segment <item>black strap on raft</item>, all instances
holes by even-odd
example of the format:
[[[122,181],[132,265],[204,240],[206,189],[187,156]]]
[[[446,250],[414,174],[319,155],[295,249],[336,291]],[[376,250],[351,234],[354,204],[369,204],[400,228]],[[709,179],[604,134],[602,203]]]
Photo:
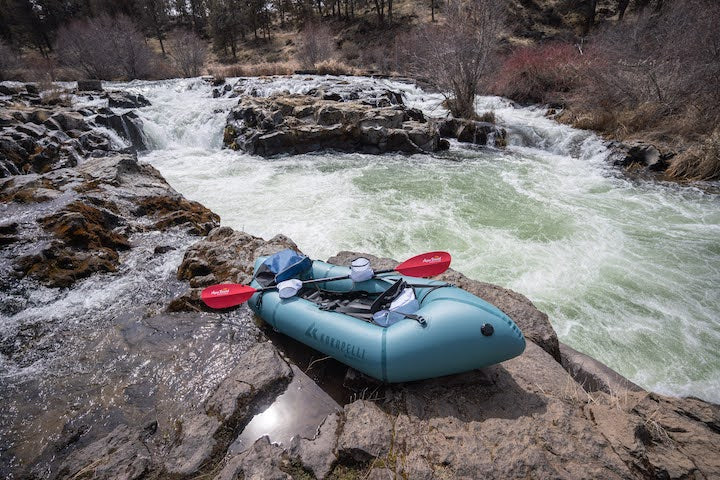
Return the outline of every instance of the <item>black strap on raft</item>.
[[[370,313],[374,314],[381,310],[388,308],[392,302],[402,293],[407,286],[406,282],[401,277],[387,289],[377,297],[371,306]]]
[[[320,310],[341,313],[372,323],[373,315],[379,311],[388,308],[393,301],[409,286],[403,279],[397,279],[393,284],[370,303],[369,294],[366,292],[355,292],[339,293],[324,291],[322,293],[331,297],[327,300],[319,303]],[[407,318],[412,319],[425,326],[426,322],[422,316],[413,314],[407,314],[399,312],[394,312],[400,314]],[[303,297],[311,301],[316,301],[320,295],[319,291]]]

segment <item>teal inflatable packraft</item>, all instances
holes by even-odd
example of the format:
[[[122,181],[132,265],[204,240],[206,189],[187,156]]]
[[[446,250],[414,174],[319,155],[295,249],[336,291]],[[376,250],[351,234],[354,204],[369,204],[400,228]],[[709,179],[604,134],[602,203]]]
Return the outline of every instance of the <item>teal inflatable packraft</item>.
[[[385,382],[401,382],[425,379],[468,371],[498,363],[519,356],[525,350],[525,339],[516,324],[498,308],[460,288],[438,281],[391,275],[377,276],[367,281],[356,283],[349,279],[315,284],[302,290],[298,296],[282,300],[276,290],[254,294],[248,303],[251,309],[276,330],[293,338],[365,374]],[[415,314],[387,327],[383,327],[333,308],[339,305],[368,305],[400,278],[413,286],[420,308]],[[315,260],[311,267],[301,278],[305,280],[347,275],[351,272],[349,268]],[[259,257],[255,264],[256,273],[267,257]],[[258,288],[262,286],[254,279],[252,286]]]

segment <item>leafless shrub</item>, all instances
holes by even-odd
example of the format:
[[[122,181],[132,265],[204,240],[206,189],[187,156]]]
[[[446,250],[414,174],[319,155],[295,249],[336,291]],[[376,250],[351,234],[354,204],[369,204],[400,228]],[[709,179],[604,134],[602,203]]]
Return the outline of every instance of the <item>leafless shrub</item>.
[[[56,60],[45,57],[36,52],[30,52],[22,57],[15,75],[24,81],[45,82],[50,82],[59,80],[59,68]]]
[[[115,18],[105,15],[91,19],[76,21],[59,30],[56,47],[60,60],[66,65],[76,68],[89,78],[104,79],[124,78],[129,79],[153,77],[160,60],[145,43],[144,37],[129,18],[121,15]]]
[[[328,59],[333,56],[336,50],[333,37],[327,26],[317,23],[307,23],[300,35],[300,39],[297,50],[297,61],[305,68],[313,68],[320,62]]]
[[[186,30],[175,31],[169,38],[170,55],[175,65],[184,76],[189,77],[199,76],[204,65],[207,54],[207,44],[193,32]]]
[[[494,111],[490,110],[485,112],[481,115],[479,116],[479,120],[484,122],[491,123],[496,123],[496,116]]]
[[[492,66],[504,22],[504,3],[500,0],[447,0],[444,10],[446,25],[433,24],[422,26],[406,42],[405,51],[409,69],[419,77],[425,77],[439,89],[447,95],[447,102],[453,116],[470,118],[475,117],[474,99]]]
[[[18,67],[18,60],[15,52],[4,42],[0,39],[0,80],[9,78],[10,71]]]
[[[247,76],[260,76],[283,75],[292,75],[298,67],[297,63],[290,61],[292,62],[271,62],[248,65],[246,68]]]
[[[586,57],[572,44],[558,42],[535,46],[524,46],[514,49],[511,53],[504,57],[500,66],[493,75],[491,90],[495,94],[508,97],[520,102],[529,103],[562,103],[564,94],[578,88],[581,83],[581,70]]]
[[[642,106],[653,116],[645,115],[645,124],[624,125],[629,131],[646,128],[670,118],[678,128],[688,128],[682,134],[709,133],[720,119],[720,29],[716,28],[720,20],[720,4],[706,0],[691,0],[687,2],[674,2],[660,13],[645,12],[630,20],[604,30],[595,35],[587,52],[593,60],[587,65],[584,99],[588,107],[633,111]],[[683,121],[691,117],[698,121],[690,123]]]
[[[317,63],[316,66],[317,73],[321,75],[358,75],[359,70],[337,59],[328,59]]]
[[[400,45],[396,42],[390,45],[376,46],[369,46],[363,49],[360,54],[360,59],[359,63],[362,68],[370,70],[376,70],[383,73],[390,73],[398,70],[400,50]]]
[[[130,18],[123,16],[118,16],[114,22],[114,27],[108,35],[109,39],[112,43],[117,53],[117,59],[123,74],[126,79],[141,79],[154,77],[153,73],[154,63],[161,61],[157,56],[148,46],[143,35]]]

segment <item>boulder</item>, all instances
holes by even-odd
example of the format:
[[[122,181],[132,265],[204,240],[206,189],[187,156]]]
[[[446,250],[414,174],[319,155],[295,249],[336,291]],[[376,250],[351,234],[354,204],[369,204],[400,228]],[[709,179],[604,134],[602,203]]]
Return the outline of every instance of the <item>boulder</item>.
[[[95,123],[99,125],[104,126],[113,130],[119,134],[123,138],[130,141],[132,151],[135,152],[146,150],[147,148],[142,121],[134,112],[127,112],[121,115],[113,114],[98,114],[95,118]]]
[[[601,391],[613,395],[623,394],[628,391],[635,392],[643,392],[644,390],[621,375],[600,362],[591,357],[571,348],[567,345],[560,343],[559,345],[561,358],[561,364],[584,389],[589,392],[596,392]]]
[[[376,458],[381,458],[387,455],[392,447],[393,431],[393,425],[386,415],[375,403],[362,400],[358,400],[346,406],[344,410],[344,423],[337,442],[337,452],[338,456],[349,461],[364,462]]]
[[[614,151],[612,156],[614,165],[624,167],[631,170],[635,170],[644,168],[651,172],[663,172],[668,168],[670,159],[676,154],[669,151],[661,152],[658,148],[653,145],[640,143],[618,143],[614,145]]]
[[[238,366],[229,373],[206,402],[205,407],[206,414],[217,418],[224,424],[242,419],[247,419],[254,402],[260,401],[265,403],[270,399],[274,399],[287,385],[292,377],[292,369],[269,342],[259,344],[242,356]]]
[[[337,459],[336,455],[338,436],[338,431],[341,426],[341,417],[340,413],[333,413],[328,415],[320,426],[317,434],[314,438],[310,439],[303,438],[299,436],[294,437],[289,447],[289,456],[298,458],[303,467],[311,471],[318,478],[325,478],[332,469]]]
[[[283,235],[278,235],[267,241],[243,232],[237,232],[229,227],[219,227],[212,230],[205,239],[194,244],[186,251],[177,273],[178,279],[188,281],[191,289],[174,300],[168,307],[170,311],[195,311],[207,308],[200,298],[201,289],[212,284],[225,282],[234,283],[249,283],[252,278],[254,261],[258,256],[271,254],[287,248],[299,250],[295,243]]]
[[[434,123],[417,121],[412,118],[422,119],[416,112],[408,113],[402,105],[395,102],[369,104],[359,100],[349,100],[341,96],[342,101],[325,99],[325,96],[280,94],[267,98],[243,97],[235,108],[229,113],[224,134],[224,142],[227,147],[263,156],[272,156],[285,153],[296,154],[326,149],[377,154],[394,151],[412,153],[437,151],[440,147],[439,134]]]
[[[88,91],[99,92],[103,90],[102,85],[102,80],[89,79],[87,80],[77,80],[77,91]]]
[[[459,142],[502,147],[506,145],[507,134],[505,129],[499,127],[492,123],[464,119],[451,118],[439,121],[438,128],[441,136],[447,138],[456,138]]]
[[[216,283],[226,282],[239,283],[249,283],[252,278],[254,261],[257,256],[268,255],[287,248],[299,250],[296,244],[283,235],[278,235],[267,241],[243,232],[238,232],[229,227],[221,227],[211,230],[206,238],[192,245],[185,253],[183,260],[178,269],[177,275],[179,279],[189,281],[192,287],[203,287]]]
[[[89,130],[90,127],[86,121],[82,114],[74,112],[57,112],[49,118],[53,120],[65,131],[77,130],[82,131]]]
[[[178,194],[160,195],[138,199],[138,207],[134,213],[139,216],[150,216],[156,219],[152,229],[165,230],[172,227],[185,226],[188,232],[195,235],[206,235],[220,224],[220,217],[196,201],[190,201]]]
[[[290,480],[303,477],[294,477],[287,473],[291,465],[286,454],[280,446],[271,444],[267,436],[263,436],[254,443],[251,448],[239,454],[224,459],[222,468],[214,478],[216,480],[235,480],[239,478],[263,480]]]
[[[111,108],[127,108],[129,109],[145,107],[150,105],[150,103],[142,94],[135,94],[124,91],[113,91],[105,93],[105,96],[108,100],[108,106]]]

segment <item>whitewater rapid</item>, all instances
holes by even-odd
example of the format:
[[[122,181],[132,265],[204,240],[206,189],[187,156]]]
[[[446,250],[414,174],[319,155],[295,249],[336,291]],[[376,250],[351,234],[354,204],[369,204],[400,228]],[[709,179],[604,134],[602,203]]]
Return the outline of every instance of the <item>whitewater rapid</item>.
[[[453,267],[475,279],[494,283],[522,292],[548,314],[562,341],[600,360],[645,388],[671,395],[691,395],[720,403],[720,196],[698,188],[626,179],[609,166],[607,145],[595,135],[553,122],[541,108],[520,108],[499,97],[479,97],[478,112],[492,110],[509,134],[509,148],[499,150],[452,143],[450,151],[429,155],[367,155],[330,152],[266,159],[222,149],[222,133],[227,113],[238,99],[212,98],[210,86],[198,79],[113,85],[144,94],[153,105],[139,110],[152,150],[140,158],[158,168],[173,187],[221,215],[222,224],[267,238],[282,232],[290,237],[310,256],[324,259],[341,250],[354,250],[403,259],[422,251],[442,249],[453,253]],[[436,117],[443,114],[440,97],[406,83],[363,78],[342,79],[365,89],[389,88],[402,92],[406,103]],[[289,78],[246,79],[246,88],[264,96],[278,91],[303,93],[335,78],[297,76]]]

